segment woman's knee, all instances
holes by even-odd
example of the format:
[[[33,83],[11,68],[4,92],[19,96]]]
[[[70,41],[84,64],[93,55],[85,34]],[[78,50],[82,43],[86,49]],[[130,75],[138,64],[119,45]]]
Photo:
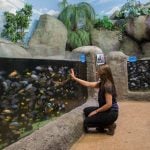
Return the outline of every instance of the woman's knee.
[[[87,116],[93,111],[97,109],[99,107],[92,106],[91,107],[87,107],[83,109],[83,110],[85,117],[89,117]]]
[[[109,115],[107,122],[109,123],[107,124],[112,124],[116,121],[118,117],[118,113],[112,113],[110,117]]]
[[[87,117],[89,113],[89,111],[87,110],[89,110],[87,106],[86,109],[85,107],[83,111],[85,116]]]
[[[85,113],[88,112],[90,107],[87,107],[83,109],[84,114]]]

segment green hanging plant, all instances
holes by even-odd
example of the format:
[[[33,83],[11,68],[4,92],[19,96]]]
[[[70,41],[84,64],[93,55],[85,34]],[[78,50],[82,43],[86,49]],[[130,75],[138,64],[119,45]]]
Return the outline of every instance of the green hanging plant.
[[[89,33],[90,31],[93,27],[93,23],[95,19],[95,12],[91,5],[85,2],[81,2],[81,3],[70,5],[67,4],[61,12],[58,17],[59,20],[62,21],[68,30],[68,37],[67,46],[67,50],[71,50],[80,46],[89,45],[90,43],[90,35]]]
[[[69,37],[67,42],[67,46],[72,49],[76,49],[75,48],[87,45],[91,44],[90,43],[90,36],[89,32],[87,32],[84,30],[81,29],[76,31],[72,32],[74,31],[69,31],[68,36]]]

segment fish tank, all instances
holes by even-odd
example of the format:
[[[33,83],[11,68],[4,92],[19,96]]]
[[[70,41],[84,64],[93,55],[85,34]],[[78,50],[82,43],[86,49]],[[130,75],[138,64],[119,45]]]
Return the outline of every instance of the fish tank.
[[[127,65],[128,67],[128,87],[130,91],[149,91],[150,89],[150,61],[149,59],[139,60],[141,59],[137,60],[133,62],[128,61]]]
[[[74,67],[75,74],[82,79],[86,79],[87,72],[86,71],[86,64],[79,61],[67,60],[30,59],[6,58],[0,58],[0,149],[1,149],[16,141],[25,136],[33,132],[41,126],[57,117],[58,117],[81,105],[86,102],[87,96],[87,88],[80,85],[74,81],[70,79],[70,69]]]

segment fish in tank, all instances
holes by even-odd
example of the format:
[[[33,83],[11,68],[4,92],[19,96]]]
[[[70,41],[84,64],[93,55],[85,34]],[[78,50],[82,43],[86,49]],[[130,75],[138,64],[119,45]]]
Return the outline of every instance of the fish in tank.
[[[49,120],[54,117],[59,116],[82,104],[86,101],[87,95],[87,89],[81,86],[74,81],[71,80],[69,73],[71,68],[74,68],[77,74],[84,79],[86,78],[86,68],[85,64],[79,62],[59,61],[46,60],[20,59],[1,59],[0,61],[1,65],[0,70],[0,125],[0,142],[1,148],[6,146],[20,139],[24,133],[29,131],[33,131],[34,124],[45,120]]]

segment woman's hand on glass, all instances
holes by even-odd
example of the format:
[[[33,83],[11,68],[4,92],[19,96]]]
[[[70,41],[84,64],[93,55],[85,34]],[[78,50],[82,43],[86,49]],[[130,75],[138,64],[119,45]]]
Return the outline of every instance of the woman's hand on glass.
[[[72,79],[75,79],[76,77],[74,73],[74,69],[71,69],[70,71],[70,75]]]

